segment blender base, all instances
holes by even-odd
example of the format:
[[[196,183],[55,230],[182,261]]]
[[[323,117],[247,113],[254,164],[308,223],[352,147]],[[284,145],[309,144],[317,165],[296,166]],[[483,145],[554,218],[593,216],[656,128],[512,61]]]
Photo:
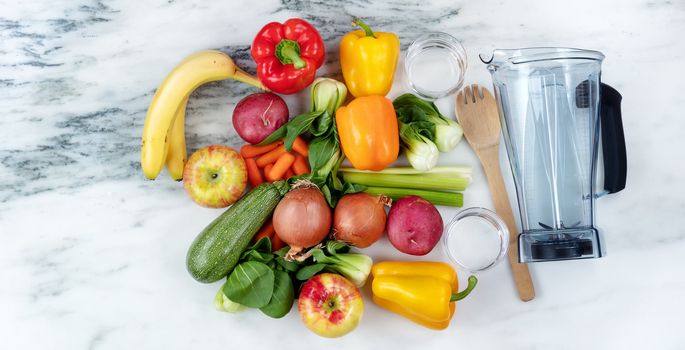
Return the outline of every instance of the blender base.
[[[597,258],[604,256],[599,231],[593,227],[578,227],[576,228],[554,230],[540,230],[524,232],[520,234],[518,239],[519,251],[519,262],[524,263],[578,259]]]

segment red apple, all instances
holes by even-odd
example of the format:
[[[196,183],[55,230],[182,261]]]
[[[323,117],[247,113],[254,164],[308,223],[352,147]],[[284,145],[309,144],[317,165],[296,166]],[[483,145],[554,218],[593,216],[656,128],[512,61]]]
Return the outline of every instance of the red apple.
[[[318,335],[331,338],[343,336],[356,328],[363,314],[363,302],[361,294],[354,284],[340,275],[329,273],[323,273],[313,277],[303,284],[298,301],[298,309],[305,326]]]
[[[230,147],[222,145],[211,145],[195,151],[188,160],[184,168],[183,179],[185,189],[188,194],[195,202],[204,207],[215,208],[227,207],[239,199],[246,187],[247,179],[246,165],[240,154]]]

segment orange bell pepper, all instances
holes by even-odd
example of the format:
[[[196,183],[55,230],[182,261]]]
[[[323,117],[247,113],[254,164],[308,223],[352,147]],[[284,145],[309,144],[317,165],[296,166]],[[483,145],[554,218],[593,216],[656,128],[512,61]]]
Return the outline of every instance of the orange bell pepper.
[[[382,96],[363,96],[355,99],[346,106],[340,107],[336,113],[336,125],[342,149],[345,155],[356,169],[378,171],[385,168],[397,159],[399,152],[399,136],[397,119],[392,101]]]

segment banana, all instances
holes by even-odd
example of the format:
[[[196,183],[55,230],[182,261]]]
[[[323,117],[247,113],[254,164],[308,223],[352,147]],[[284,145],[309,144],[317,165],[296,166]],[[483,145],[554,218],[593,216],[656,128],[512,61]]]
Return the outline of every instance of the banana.
[[[205,50],[190,55],[180,63],[168,74],[155,93],[148,109],[144,125],[141,146],[141,165],[144,175],[149,179],[155,179],[159,174],[167,159],[169,141],[177,113],[185,100],[195,89],[205,83],[220,80],[233,79],[253,85],[261,89],[266,90],[259,80],[238,68],[230,57],[222,52],[214,50]],[[185,107],[182,112],[185,114]]]
[[[185,116],[188,99],[186,96],[176,113],[169,137],[168,142],[168,149],[165,164],[169,174],[173,180],[178,181],[182,180],[183,176],[185,162],[187,161],[186,143],[184,130]]]

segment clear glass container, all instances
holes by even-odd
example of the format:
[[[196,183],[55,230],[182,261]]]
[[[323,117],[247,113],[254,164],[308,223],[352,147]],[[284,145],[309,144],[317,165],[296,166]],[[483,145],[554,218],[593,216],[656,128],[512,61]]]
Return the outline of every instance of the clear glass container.
[[[429,32],[415,39],[408,48],[404,63],[405,76],[407,84],[411,90],[421,97],[433,100],[453,94],[462,86],[467,65],[467,58],[465,49],[457,39],[447,33],[437,32]]]
[[[473,273],[486,270],[496,265],[507,253],[509,238],[509,232],[503,220],[494,212],[484,208],[475,207],[465,209],[459,212],[446,227],[443,237],[443,245],[450,260],[461,268]]]

